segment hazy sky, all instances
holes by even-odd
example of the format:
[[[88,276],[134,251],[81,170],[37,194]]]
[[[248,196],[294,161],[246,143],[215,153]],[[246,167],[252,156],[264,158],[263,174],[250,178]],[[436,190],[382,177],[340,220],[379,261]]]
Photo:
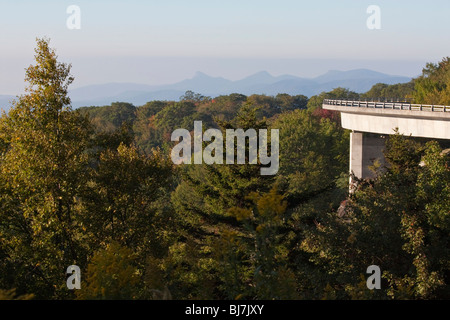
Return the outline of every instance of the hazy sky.
[[[69,1],[59,0],[0,0],[0,94],[19,94],[23,88],[24,69],[32,62],[36,37],[49,37],[61,60],[73,64],[74,88],[90,84],[112,82],[131,82],[151,84],[165,84],[192,77],[196,71],[235,80],[265,69],[273,75],[288,74],[312,78],[331,69],[346,70],[357,68],[367,68],[391,74],[417,76],[426,62],[436,62],[450,54],[449,25],[450,0],[421,1],[411,0],[338,0],[318,0],[312,1],[290,0],[126,0]],[[65,22],[70,15],[65,12],[69,5],[78,5],[81,11],[81,30],[69,30]],[[378,5],[381,10],[381,30],[370,30],[365,23],[370,15],[366,11],[369,5]]]

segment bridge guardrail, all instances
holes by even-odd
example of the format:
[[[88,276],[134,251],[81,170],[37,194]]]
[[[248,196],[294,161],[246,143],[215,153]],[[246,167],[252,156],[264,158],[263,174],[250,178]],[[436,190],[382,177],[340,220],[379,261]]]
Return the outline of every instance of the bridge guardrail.
[[[337,106],[342,106],[364,108],[372,108],[383,109],[402,110],[423,111],[444,112],[450,112],[450,106],[436,105],[413,104],[406,102],[386,102],[366,101],[344,100],[324,99],[322,104]]]

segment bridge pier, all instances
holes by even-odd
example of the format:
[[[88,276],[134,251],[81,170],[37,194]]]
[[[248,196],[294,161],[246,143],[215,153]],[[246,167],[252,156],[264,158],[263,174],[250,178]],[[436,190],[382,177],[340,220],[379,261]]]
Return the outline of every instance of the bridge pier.
[[[350,133],[350,173],[352,173],[358,178],[362,179],[375,177],[375,173],[370,168],[377,161],[382,167],[385,163],[385,160],[383,152],[385,147],[385,136],[374,134],[354,131]],[[354,187],[354,182],[350,177],[350,191],[352,191]]]
[[[450,139],[450,106],[413,104],[404,102],[380,102],[337,100],[323,99],[323,109],[341,112],[341,124],[343,128],[352,130],[350,144],[350,169],[357,178],[370,178],[375,176],[369,168],[377,158],[381,165],[385,164],[383,151],[385,143],[384,135],[392,135],[396,132],[408,136],[436,139]],[[354,190],[354,183],[350,180],[350,193]]]

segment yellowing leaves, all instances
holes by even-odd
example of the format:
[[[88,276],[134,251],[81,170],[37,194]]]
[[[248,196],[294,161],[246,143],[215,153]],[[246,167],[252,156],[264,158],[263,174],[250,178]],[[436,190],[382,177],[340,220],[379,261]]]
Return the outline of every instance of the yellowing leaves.
[[[250,219],[258,218],[259,217],[264,219],[262,220],[268,220],[279,221],[282,215],[286,210],[288,202],[284,201],[284,196],[277,193],[276,187],[273,187],[268,193],[260,195],[259,193],[253,192],[245,198],[252,201],[255,207],[254,209],[246,208],[236,207],[229,209],[229,214],[234,217],[239,221]],[[257,213],[258,217],[255,216],[254,210],[255,209]]]
[[[229,213],[233,216],[239,221],[245,220],[250,218],[252,215],[252,210],[236,207],[230,209]]]

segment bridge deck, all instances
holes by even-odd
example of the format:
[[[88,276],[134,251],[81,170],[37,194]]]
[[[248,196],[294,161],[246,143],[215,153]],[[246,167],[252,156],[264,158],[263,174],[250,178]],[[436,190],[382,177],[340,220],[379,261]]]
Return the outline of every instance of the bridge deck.
[[[324,99],[323,104],[329,106],[341,106],[350,107],[365,108],[384,109],[399,110],[420,111],[443,112],[450,112],[450,106],[436,105],[417,104],[413,104],[405,102],[388,102],[366,101],[337,100],[328,99]]]
[[[342,127],[355,131],[364,132],[369,132],[383,134],[393,134],[395,128],[398,128],[400,133],[414,136],[441,139],[450,139],[450,106],[413,104],[405,102],[386,102],[364,101],[336,100],[324,99],[323,104],[323,108],[329,110],[341,111],[341,117]]]

